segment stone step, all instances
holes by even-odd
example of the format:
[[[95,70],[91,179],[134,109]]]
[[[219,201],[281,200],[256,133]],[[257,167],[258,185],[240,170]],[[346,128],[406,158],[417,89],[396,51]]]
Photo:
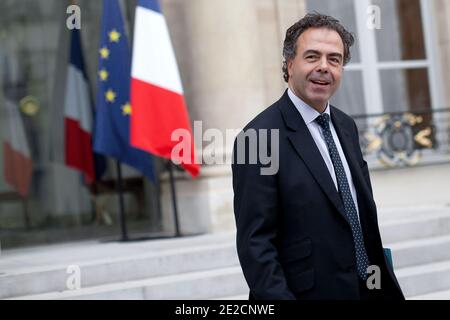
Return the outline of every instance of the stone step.
[[[198,245],[194,247],[162,250],[159,252],[88,261],[77,263],[71,262],[67,264],[55,266],[45,266],[16,270],[2,271],[0,278],[0,299],[11,297],[35,294],[56,291],[63,291],[67,289],[66,281],[72,273],[68,273],[67,266],[72,265],[78,265],[80,272],[81,287],[92,287],[107,284],[124,282],[181,273],[214,269],[239,265],[234,244],[228,240],[224,244]]]
[[[418,218],[426,216],[445,214],[450,214],[450,203],[446,206],[422,206],[400,207],[396,207],[388,208],[378,207],[378,215],[380,222],[384,222],[394,220],[404,220]]]
[[[138,282],[142,279],[153,277],[159,277],[176,273],[206,270],[219,267],[236,266],[240,269],[233,243],[229,242],[221,245],[199,246],[191,248],[174,249],[161,251],[156,254],[148,254],[147,256],[129,257],[105,261],[92,261],[88,263],[80,264],[82,288],[95,287],[103,285],[134,281]],[[67,289],[66,282],[69,275],[66,272],[66,267],[53,267],[46,270],[39,270],[11,272],[7,275],[0,276],[0,293],[3,298],[37,294],[54,291],[60,292]],[[446,260],[450,254],[450,236],[444,236],[397,243],[389,245],[393,251],[393,258],[396,269],[401,275],[404,269],[408,266]],[[123,272],[128,269],[132,272]]]
[[[445,260],[447,261],[429,263],[417,266],[396,269],[396,274],[402,289],[407,299],[450,299],[450,260]],[[248,300],[248,291],[245,291],[240,294],[231,296],[225,296],[215,299],[220,300]]]
[[[187,273],[140,280],[117,283],[60,292],[55,292],[11,298],[16,299],[90,299],[217,299],[222,300],[233,299],[247,299],[248,289],[239,266]],[[446,292],[450,290],[450,261],[434,263],[411,267],[398,269],[396,273],[403,291],[408,300],[411,296],[416,299],[425,296],[440,296],[440,292]]]
[[[3,252],[0,262],[0,298],[73,299],[120,299],[124,298],[151,299],[248,299],[248,289],[242,274],[236,252],[234,232],[217,234],[129,243],[85,243],[22,249]],[[434,292],[450,290],[450,276],[445,275],[450,272],[450,213],[449,209],[423,211],[409,210],[403,211],[384,212],[380,220],[380,227],[384,244],[392,249],[395,269],[400,283],[407,297],[418,297],[430,295]],[[81,272],[81,290],[67,291],[66,281],[70,275],[66,272],[69,265],[78,265]]]
[[[401,287],[407,297],[412,297],[442,291],[450,290],[450,261],[444,261],[442,262],[438,262],[404,268],[399,269],[395,271]]]
[[[392,243],[416,239],[447,235],[450,235],[450,210],[446,210],[444,211],[432,212],[428,214],[418,215],[410,217],[399,216],[396,218],[389,218],[380,219],[380,232],[384,243]]]
[[[450,235],[406,241],[384,245],[392,249],[393,262],[396,269],[417,265],[421,265],[441,261],[450,260]]]
[[[77,290],[69,290],[61,292],[55,292],[12,298],[14,300],[38,300],[69,299],[98,300],[96,299],[109,300],[121,300],[132,299],[136,300],[149,299],[165,300],[166,299],[181,299],[185,300],[198,299],[213,299],[214,297],[233,296],[249,291],[239,267],[229,267],[197,272],[193,272],[175,275],[118,283],[86,288],[81,288]]]
[[[445,290],[447,291],[440,291],[427,294],[423,295],[415,296],[408,299],[412,300],[450,300],[450,290]]]

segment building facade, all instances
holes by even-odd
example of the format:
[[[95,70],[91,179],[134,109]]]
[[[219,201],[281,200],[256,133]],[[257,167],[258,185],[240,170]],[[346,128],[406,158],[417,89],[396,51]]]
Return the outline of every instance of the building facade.
[[[375,181],[383,189],[383,181],[392,181],[406,173],[405,168],[418,168],[423,164],[444,163],[450,159],[449,144],[450,117],[448,109],[450,77],[450,2],[445,0],[204,0],[162,0],[161,5],[167,21],[180,70],[186,100],[196,136],[196,145],[204,160],[200,177],[194,180],[180,171],[175,175],[181,234],[194,234],[232,230],[234,226],[231,179],[230,157],[234,134],[256,115],[280,97],[286,87],[281,71],[283,42],[286,29],[308,12],[315,11],[335,16],[355,35],[356,43],[352,50],[352,61],[346,66],[342,86],[330,102],[357,119],[367,160],[377,174]],[[39,242],[55,242],[88,238],[112,237],[118,234],[118,205],[113,186],[116,175],[112,159],[105,179],[113,181],[108,192],[96,193],[84,185],[78,172],[64,166],[60,118],[63,95],[64,69],[67,63],[68,39],[65,24],[67,2],[46,0],[36,1],[3,1],[0,5],[0,35],[3,82],[2,105],[13,88],[16,93],[12,99],[20,111],[33,163],[31,186],[27,197],[20,197],[4,178],[0,178],[0,229],[2,241],[7,246],[17,246]],[[157,165],[160,181],[152,184],[131,168],[124,168],[129,187],[125,196],[130,231],[137,233],[172,233],[174,226],[169,179],[162,160]],[[101,1],[79,1],[82,19],[81,33],[89,78],[94,94],[97,76],[98,44],[101,10]],[[132,36],[135,1],[121,1],[122,7]],[[444,179],[438,181],[427,173],[432,185],[444,183],[439,189],[450,188]],[[9,119],[3,111],[0,115],[1,128],[6,127]],[[402,188],[399,192],[406,200],[413,192]],[[439,201],[450,201],[442,189]],[[445,166],[444,173],[450,176],[450,169]],[[408,174],[420,169],[406,169]]]

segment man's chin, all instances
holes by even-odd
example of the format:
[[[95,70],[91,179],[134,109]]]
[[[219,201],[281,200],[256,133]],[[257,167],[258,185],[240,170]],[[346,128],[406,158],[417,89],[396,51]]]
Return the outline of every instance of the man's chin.
[[[328,99],[310,99],[308,104],[315,109],[320,112],[323,112],[325,109],[327,105],[328,101]]]
[[[312,95],[308,97],[308,99],[309,101],[315,104],[325,104],[329,101],[330,97],[329,95]]]

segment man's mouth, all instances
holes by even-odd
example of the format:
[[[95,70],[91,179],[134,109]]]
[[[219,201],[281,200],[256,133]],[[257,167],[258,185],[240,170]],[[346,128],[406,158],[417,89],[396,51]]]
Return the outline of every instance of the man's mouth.
[[[312,79],[310,81],[315,84],[317,85],[326,86],[330,84],[330,82],[326,80]]]

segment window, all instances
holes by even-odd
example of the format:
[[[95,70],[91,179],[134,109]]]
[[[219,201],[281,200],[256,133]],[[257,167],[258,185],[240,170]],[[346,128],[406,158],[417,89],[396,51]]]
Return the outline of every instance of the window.
[[[340,20],[356,37],[355,45],[352,49],[352,60],[345,68],[342,85],[331,102],[350,114],[368,114],[399,111],[427,110],[438,106],[438,97],[435,73],[432,61],[431,45],[426,32],[429,28],[428,16],[423,12],[428,12],[427,1],[419,0],[346,0],[342,1],[324,0],[306,0],[307,11],[316,11],[334,16]],[[377,29],[368,28],[367,23],[369,17],[368,8],[372,5],[378,6],[380,10],[381,28]]]
[[[360,44],[358,40],[359,36],[359,32],[357,26],[356,13],[355,11],[354,0],[344,0],[340,1],[326,0],[306,0],[306,7],[308,12],[315,11],[333,16],[339,20],[349,31],[353,33],[356,39],[355,43],[351,50],[352,57],[351,64],[347,67],[342,80],[341,87],[333,97],[331,103],[337,106],[349,114],[361,114],[366,113],[366,108],[362,69],[360,66],[361,63]]]
[[[118,215],[119,209],[116,191],[116,177],[115,162],[109,159],[109,167],[100,184],[90,187],[85,184],[80,172],[64,165],[64,138],[62,109],[69,48],[69,31],[65,26],[67,1],[53,0],[1,0],[0,5],[0,105],[0,235],[2,248],[51,242],[58,242],[92,238],[120,238],[120,232]],[[131,168],[123,166],[125,204],[130,235],[159,231],[156,187],[150,184]],[[78,0],[77,4],[82,8],[81,40],[88,77],[91,81],[91,89],[94,94],[96,83],[101,5],[101,1]],[[17,151],[14,155],[11,147],[4,144],[14,141],[21,155],[26,154],[27,161],[17,161]],[[126,1],[130,28],[135,1]]]

